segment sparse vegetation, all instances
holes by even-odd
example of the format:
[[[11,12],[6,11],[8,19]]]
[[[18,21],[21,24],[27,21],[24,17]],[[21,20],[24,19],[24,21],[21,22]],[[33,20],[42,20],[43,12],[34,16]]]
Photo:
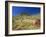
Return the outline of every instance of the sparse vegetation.
[[[33,25],[33,22],[31,21],[35,20],[40,19],[40,15],[39,14],[37,15],[30,15],[26,14],[22,14],[18,16],[12,16],[12,29],[15,30],[28,30],[35,29],[39,29],[40,27],[40,25],[39,24]],[[37,21],[36,20],[36,22],[37,22]]]

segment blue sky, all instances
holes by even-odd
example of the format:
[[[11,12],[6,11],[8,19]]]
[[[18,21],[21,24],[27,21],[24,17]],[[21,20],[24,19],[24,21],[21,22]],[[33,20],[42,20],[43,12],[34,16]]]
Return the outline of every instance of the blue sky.
[[[40,8],[38,7],[22,7],[16,6],[12,6],[12,16],[16,16],[22,13],[23,12],[28,13],[26,14],[33,15],[40,14]]]

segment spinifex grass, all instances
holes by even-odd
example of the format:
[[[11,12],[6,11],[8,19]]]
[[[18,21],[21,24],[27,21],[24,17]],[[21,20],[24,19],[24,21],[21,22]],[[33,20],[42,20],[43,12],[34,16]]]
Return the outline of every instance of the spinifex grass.
[[[40,19],[40,15],[30,15],[32,16],[24,15],[20,15],[18,16],[12,16],[12,29],[15,30],[28,30],[35,29],[39,29],[41,27],[39,26],[33,26],[32,24],[32,20]]]

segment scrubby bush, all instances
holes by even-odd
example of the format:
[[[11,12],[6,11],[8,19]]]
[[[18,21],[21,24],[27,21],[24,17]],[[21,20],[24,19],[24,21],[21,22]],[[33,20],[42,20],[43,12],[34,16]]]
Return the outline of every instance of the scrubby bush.
[[[12,29],[15,30],[24,30],[35,29],[39,29],[41,27],[39,26],[33,26],[32,21],[29,20],[33,20],[40,19],[40,15],[30,15],[26,14],[22,14],[18,16],[12,16]],[[26,21],[24,21],[25,19]],[[28,20],[29,21],[27,21],[27,20]]]

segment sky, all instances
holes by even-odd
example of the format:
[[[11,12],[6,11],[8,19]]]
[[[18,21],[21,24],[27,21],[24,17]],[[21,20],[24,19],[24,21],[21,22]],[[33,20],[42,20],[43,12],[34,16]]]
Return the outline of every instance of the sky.
[[[28,15],[33,15],[40,14],[40,8],[38,7],[22,7],[16,6],[12,6],[12,16],[16,16],[24,12],[25,13],[30,14]]]

